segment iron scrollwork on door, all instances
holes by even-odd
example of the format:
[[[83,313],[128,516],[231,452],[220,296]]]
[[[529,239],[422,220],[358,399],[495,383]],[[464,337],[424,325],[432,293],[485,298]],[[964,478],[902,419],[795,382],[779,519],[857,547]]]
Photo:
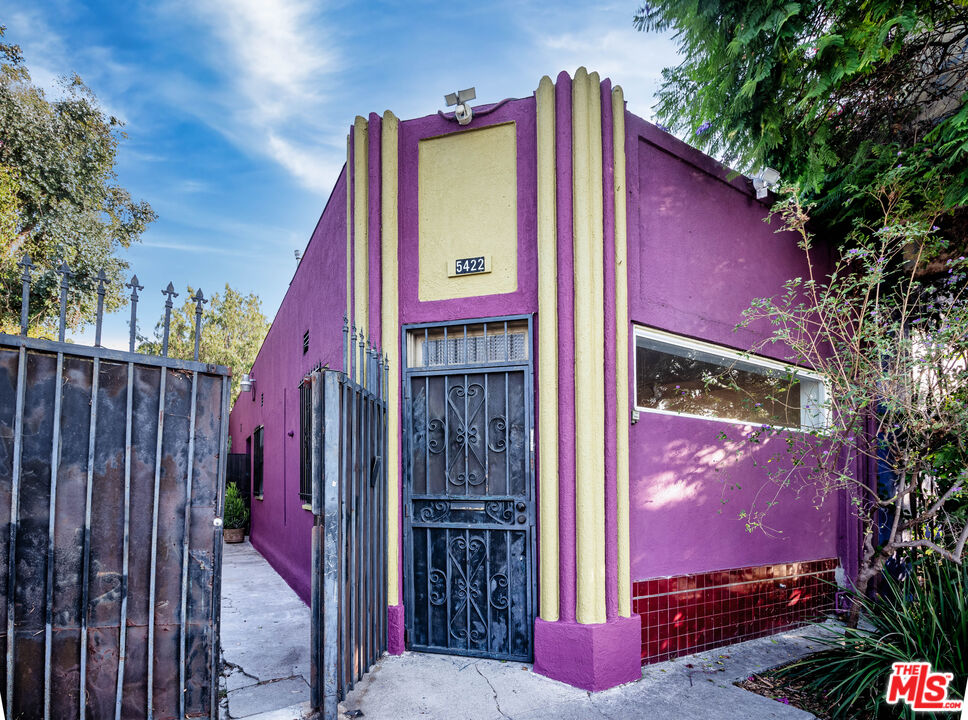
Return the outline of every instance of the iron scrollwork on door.
[[[451,601],[451,621],[448,626],[448,632],[451,638],[459,643],[467,641],[478,644],[487,642],[488,607],[498,610],[507,610],[510,600],[507,590],[509,585],[506,569],[489,570],[487,540],[477,536],[458,535],[449,542],[448,561],[452,573],[449,581],[447,572],[438,569],[432,570],[429,575],[431,585],[429,595],[430,603],[435,606],[442,606]]]
[[[448,454],[446,478],[450,484],[459,487],[469,486],[476,487],[486,482],[487,465],[484,454],[489,450],[496,453],[506,452],[508,444],[508,426],[506,417],[502,415],[486,418],[486,388],[481,383],[451,386],[447,392],[447,418],[433,417],[428,420],[426,434],[429,452],[435,455]],[[481,425],[486,425],[488,441],[486,449],[482,447],[482,437],[486,434]]]
[[[412,649],[521,660],[531,659],[533,615],[532,522],[532,493],[527,439],[530,435],[529,380],[523,367],[504,370],[412,376],[409,380],[409,534],[411,565],[409,624]]]
[[[464,525],[492,524],[503,525],[513,525],[515,521],[515,503],[511,500],[493,500],[474,502],[439,500],[416,500],[414,504],[414,517],[417,522],[430,524],[453,523]]]

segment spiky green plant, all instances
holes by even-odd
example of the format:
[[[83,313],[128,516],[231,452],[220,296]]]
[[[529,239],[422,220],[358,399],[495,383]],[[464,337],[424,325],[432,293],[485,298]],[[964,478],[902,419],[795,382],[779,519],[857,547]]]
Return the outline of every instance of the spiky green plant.
[[[915,718],[913,711],[903,703],[888,705],[885,700],[888,677],[894,662],[928,661],[936,672],[954,672],[954,680],[949,686],[949,699],[961,698],[968,675],[968,565],[940,561],[929,555],[918,561],[904,580],[884,580],[875,599],[856,595],[853,601],[861,604],[863,617],[860,628],[842,627],[811,638],[827,648],[781,670],[777,674],[801,681],[829,700],[833,718]],[[934,717],[925,713],[917,713],[918,719]],[[951,712],[937,717],[951,717]]]
[[[236,529],[243,528],[248,519],[249,513],[235,483],[229,483],[226,488],[224,504],[224,516],[223,521],[225,529]]]

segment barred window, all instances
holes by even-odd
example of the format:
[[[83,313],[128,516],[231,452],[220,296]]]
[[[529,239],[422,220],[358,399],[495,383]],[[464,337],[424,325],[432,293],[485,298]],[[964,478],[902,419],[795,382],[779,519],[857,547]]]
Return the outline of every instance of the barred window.
[[[255,496],[263,496],[263,478],[264,456],[264,426],[259,426],[254,432],[253,477],[253,492]]]
[[[528,330],[526,321],[500,321],[472,325],[428,328],[412,332],[410,336],[410,349],[407,354],[409,367],[437,367],[467,365],[480,365],[505,362],[524,363],[528,361]]]
[[[300,448],[300,478],[299,495],[301,499],[308,501],[312,499],[311,456],[312,431],[311,420],[311,384],[304,382],[299,387]]]

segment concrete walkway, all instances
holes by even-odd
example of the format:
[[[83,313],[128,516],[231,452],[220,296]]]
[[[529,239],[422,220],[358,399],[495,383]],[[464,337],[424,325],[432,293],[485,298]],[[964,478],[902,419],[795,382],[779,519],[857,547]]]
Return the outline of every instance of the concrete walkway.
[[[748,720],[774,718],[793,720],[807,720],[814,715],[734,686],[733,682],[761,670],[780,665],[820,648],[803,637],[818,632],[814,627],[764,638],[644,667],[641,681],[593,694],[548,679],[532,672],[530,665],[450,656],[407,653],[398,657],[385,656],[341,704],[343,718],[358,709],[367,720],[394,720],[414,718],[458,720],[582,720],[593,717],[614,720],[662,718],[666,720]]]
[[[247,540],[240,544],[225,544],[223,555],[221,633],[223,668],[220,709],[222,718],[252,718],[277,720],[276,715],[264,715],[270,711],[282,711],[278,720],[292,720],[308,709],[310,655],[310,610]]]
[[[642,680],[593,695],[535,674],[529,664],[416,653],[384,657],[350,693],[340,707],[342,717],[361,717],[367,720],[558,720],[662,718],[666,720],[756,720],[763,719],[810,720],[812,714],[736,687],[733,682],[762,670],[779,665],[820,649],[805,636],[816,635],[819,628],[810,627],[644,667]],[[248,542],[224,547],[222,601],[223,693],[221,717],[254,720],[301,720],[309,717],[309,610]]]

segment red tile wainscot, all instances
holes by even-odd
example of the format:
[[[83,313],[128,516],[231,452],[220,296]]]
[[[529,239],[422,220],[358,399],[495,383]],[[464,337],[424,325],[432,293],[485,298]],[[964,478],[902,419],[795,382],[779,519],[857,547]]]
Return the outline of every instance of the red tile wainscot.
[[[646,664],[779,632],[815,619],[832,610],[835,592],[834,575],[838,560],[830,558],[813,561],[737,568],[687,575],[650,579],[633,583],[633,611],[642,617],[642,663]]]

